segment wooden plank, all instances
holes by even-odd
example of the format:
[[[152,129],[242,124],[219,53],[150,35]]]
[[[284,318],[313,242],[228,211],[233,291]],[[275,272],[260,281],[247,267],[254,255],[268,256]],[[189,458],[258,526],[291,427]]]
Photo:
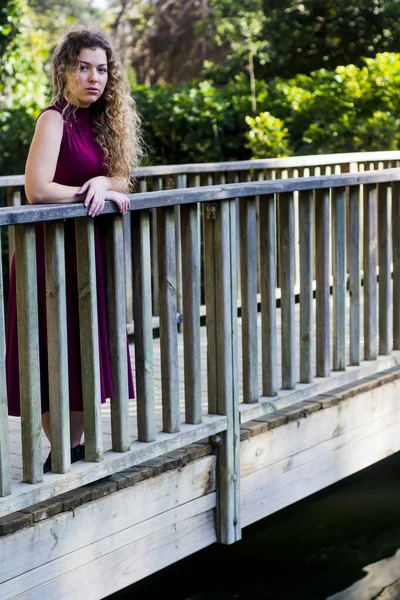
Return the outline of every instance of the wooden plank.
[[[279,194],[278,198],[279,206],[279,243],[280,261],[281,291],[281,315],[282,323],[281,327],[282,345],[282,385],[283,389],[293,389],[296,384],[296,362],[295,339],[295,323],[294,306],[295,302],[294,291],[294,209],[293,194]]]
[[[257,335],[257,239],[256,216],[256,200],[254,196],[249,198],[241,199],[239,203],[240,235],[241,298],[242,342],[243,402],[248,403],[258,402],[258,358]]]
[[[330,321],[329,298],[330,293],[329,272],[330,217],[329,202],[330,204],[330,195],[329,190],[318,190],[316,194],[315,212],[316,234],[316,329],[316,373],[318,377],[329,377],[331,367],[330,348]]]
[[[360,302],[361,268],[360,243],[360,186],[354,186],[350,188],[349,203],[349,282],[350,304],[350,365],[359,365],[361,360],[361,326],[360,321],[361,317]]]
[[[152,273],[149,267],[151,259],[150,230],[150,219],[152,215],[147,211],[141,211],[132,215],[132,247],[133,273],[134,283],[133,287],[134,293],[135,350],[136,382],[138,433],[138,440],[144,442],[155,441],[154,379],[154,367],[153,352],[151,284]]]
[[[387,447],[393,453],[399,451],[400,447],[398,432],[400,421],[400,410],[392,414],[372,421],[356,430],[356,436],[353,431],[350,435],[339,435],[326,442],[323,449],[319,446],[274,464],[243,479],[242,484],[243,489],[242,502],[243,522],[246,526],[262,518],[345,478],[387,457]]]
[[[260,196],[260,252],[261,316],[262,362],[262,391],[264,396],[276,396],[278,387],[277,347],[276,302],[276,231],[275,200],[273,195]]]
[[[154,207],[151,212],[151,261],[152,283],[152,297],[153,315],[159,315],[159,288],[158,261],[157,238],[157,211]],[[160,191],[163,189],[163,182],[161,177],[155,177],[152,181],[152,188],[153,192]]]
[[[21,191],[13,187],[8,187],[10,188],[6,188],[6,198],[8,207],[21,207]],[[8,250],[9,262],[10,268],[13,255],[15,251],[15,227],[9,225],[8,232]]]
[[[92,462],[100,462],[103,457],[103,450],[101,420],[100,373],[99,358],[98,323],[94,232],[94,220],[89,218],[75,220],[76,236],[77,266],[79,305],[80,335],[82,381],[82,388],[85,438],[85,460]]]
[[[176,264],[176,284],[177,286],[176,291],[177,313],[182,315],[183,311],[182,273],[182,252],[181,229],[181,217],[180,213],[181,209],[180,206],[175,206],[175,242]],[[177,176],[176,187],[179,189],[187,188],[187,178],[186,174],[181,174]],[[182,333],[182,325],[180,321],[178,324],[178,331]]]
[[[346,192],[345,188],[335,188],[332,193],[332,238],[333,260],[333,370],[345,370],[346,366],[346,324],[345,320],[346,314]]]
[[[199,219],[198,206],[195,204],[182,207],[181,212],[182,272],[183,307],[184,365],[185,395],[185,420],[189,423],[200,423],[202,419],[201,364],[200,329],[200,264],[199,241]]]
[[[217,202],[228,199],[277,193],[291,193],[295,191],[314,189],[318,190],[362,184],[389,183],[400,180],[400,173],[398,169],[389,169],[378,171],[367,171],[363,173],[347,173],[329,176],[295,178],[283,180],[255,181],[247,183],[234,183],[224,186],[215,186],[181,189],[170,189],[159,192],[131,194],[132,203],[131,211],[154,208],[163,206],[168,207],[197,202]],[[35,205],[23,206],[19,208],[0,208],[0,226],[47,221],[52,220],[83,217],[87,216],[86,210],[81,203],[70,203],[72,204]],[[118,212],[115,206],[112,202],[107,201],[102,214],[109,214]]]
[[[51,468],[52,472],[65,473],[70,467],[70,430],[68,364],[68,350],[66,300],[65,250],[64,241],[64,222],[57,221],[46,223],[45,230],[46,307],[47,315],[48,376],[50,417],[51,439]]]
[[[364,265],[364,356],[366,360],[375,360],[377,355],[377,276],[376,272],[377,260],[377,192],[376,185],[369,185],[364,187],[364,218],[363,245],[364,249],[363,253]]]
[[[379,184],[377,192],[378,196],[378,242],[379,246],[378,250],[379,270],[379,354],[387,355],[391,353],[392,347],[392,306],[391,271],[391,237],[392,237],[388,198],[389,189],[387,185]]]
[[[5,331],[4,308],[3,270],[1,259],[0,262],[0,496],[8,496],[11,492],[11,476],[10,453],[9,442],[8,419],[7,388],[6,383],[5,354]],[[1,237],[2,233],[0,228],[0,249],[2,241]]]
[[[218,449],[217,474],[217,506],[216,525],[218,542],[226,544],[230,544],[241,538],[240,511],[240,476],[239,457],[240,435],[238,402],[237,363],[237,270],[236,237],[237,228],[236,219],[236,200],[219,204],[216,215],[214,237],[215,280],[214,284],[215,296],[214,301],[217,327],[216,332],[216,346],[217,380],[214,392],[217,397],[217,412],[227,416],[227,430],[221,433]]]
[[[217,328],[215,298],[216,294],[215,285],[216,278],[215,269],[215,256],[214,252],[215,240],[215,224],[217,208],[217,204],[204,204],[204,273],[206,316],[207,350],[207,378],[208,400],[208,412],[211,414],[217,414],[217,396],[215,392],[217,388],[217,364],[215,359],[216,353],[216,342]]]
[[[131,225],[130,214],[123,215],[123,228],[124,232],[123,236],[124,244],[124,253],[125,257],[124,264],[124,272],[126,285],[124,291],[125,295],[126,317],[126,323],[133,323],[133,299],[132,280],[133,282],[132,273],[132,263],[131,256],[132,252],[131,241]],[[146,183],[145,181],[140,183]]]
[[[0,576],[0,590],[5,589],[4,582],[21,576],[20,583],[28,585],[30,572],[34,569],[41,568],[50,574],[55,561],[63,559],[80,550],[85,551],[88,561],[93,557],[86,550],[102,540],[121,534],[124,530],[150,523],[150,531],[155,531],[154,522],[163,514],[185,506],[191,510],[190,506],[200,498],[207,498],[215,505],[215,456],[209,455],[201,459],[190,462],[181,469],[168,471],[157,476],[139,482],[134,485],[105,496],[94,502],[87,503],[79,507],[73,512],[67,511],[35,524],[35,528],[30,528],[13,536],[2,537],[2,558]],[[61,543],[55,544],[55,535]],[[36,543],[39,537],[40,544]]]
[[[16,227],[15,235],[16,253],[16,274],[18,330],[19,364],[22,447],[23,479],[25,483],[37,483],[43,480],[41,429],[41,401],[39,345],[37,303],[36,252],[36,241],[34,225]]]
[[[176,265],[175,242],[175,226],[174,207],[157,209],[158,249],[159,277],[160,313],[160,335],[161,357],[162,384],[163,430],[170,433],[179,431],[180,422],[179,409],[179,385],[177,332],[176,315],[177,311],[176,296]]]
[[[128,369],[127,356],[127,345],[125,291],[125,280],[126,236],[125,216],[118,215],[108,217],[106,244],[107,259],[106,264],[107,290],[107,314],[109,342],[114,395],[111,400],[112,449],[119,452],[124,452],[130,449],[129,411]],[[130,269],[131,279],[127,282],[132,291],[132,265]]]
[[[311,383],[313,380],[313,353],[312,349],[313,331],[313,267],[312,263],[313,257],[314,235],[313,194],[309,191],[299,193],[299,240],[300,248],[299,252],[300,270],[300,383]]]
[[[394,183],[392,186],[392,223],[393,267],[393,348],[396,350],[400,349],[400,183]]]
[[[83,593],[88,600],[96,600],[103,594],[108,595],[137,581],[215,542],[215,530],[213,520],[213,509],[203,510],[210,502],[206,499],[200,499],[194,503],[199,512],[185,518],[184,514],[189,512],[189,507],[172,511],[167,515],[156,518],[157,530],[152,534],[150,528],[155,523],[144,523],[136,527],[134,531],[126,531],[108,540],[101,540],[92,550],[94,554],[91,560],[86,549],[70,557],[70,561],[66,558],[58,562],[62,564],[53,565],[56,571],[60,568],[66,571],[59,576],[51,578],[41,585],[34,586],[36,573],[32,575],[31,587],[27,592],[31,600],[41,600],[56,597],[60,600],[67,600]],[[163,528],[157,524],[162,521],[167,525]],[[20,598],[27,595],[24,592],[14,598]],[[181,520],[175,516],[183,512]],[[135,541],[130,541],[130,535],[135,536]],[[170,524],[166,524],[169,516]]]

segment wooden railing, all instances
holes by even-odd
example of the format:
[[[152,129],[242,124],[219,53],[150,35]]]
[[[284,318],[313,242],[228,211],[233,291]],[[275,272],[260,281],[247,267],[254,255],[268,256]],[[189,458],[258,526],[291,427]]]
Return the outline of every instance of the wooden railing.
[[[331,154],[231,162],[170,165],[137,168],[132,173],[136,180],[136,191],[141,192],[204,186],[229,183],[309,176],[316,176],[396,167],[400,165],[400,152],[396,151],[382,152],[337,153]],[[157,329],[159,325],[158,317],[160,312],[158,283],[157,226],[156,213],[153,209],[150,220],[150,251],[152,267],[152,304],[153,328]],[[24,175],[0,177],[0,206],[17,206],[26,204],[23,188],[24,184]],[[180,221],[179,208],[175,212],[176,257],[177,281],[177,318],[178,324],[182,318],[183,307]],[[124,224],[125,234],[124,238],[126,281],[132,281],[131,260],[131,236],[129,219],[125,219]],[[126,318],[129,332],[133,333],[133,299],[131,287],[126,285]],[[299,262],[298,247],[296,244],[295,263],[295,283],[299,284]],[[202,276],[200,284],[202,304],[204,308],[204,277]],[[204,245],[202,222],[199,225],[200,247]],[[12,233],[10,233],[10,257],[14,248]],[[204,274],[203,254],[201,256],[201,273]],[[297,218],[298,200],[295,196],[295,212]],[[5,191],[1,202],[1,190]],[[260,286],[258,274],[258,290]],[[237,215],[238,228],[239,219]]]
[[[7,399],[4,368],[4,329],[3,296],[0,292],[0,363],[3,375],[0,379],[0,516],[218,433],[218,538],[228,544],[240,538],[239,477],[239,424],[338,385],[337,381],[348,382],[392,364],[400,345],[400,168],[376,171],[239,183],[134,194],[130,212],[132,281],[137,409],[137,438],[130,438],[126,359],[126,320],[124,262],[124,220],[109,202],[100,218],[107,222],[108,252],[109,327],[115,395],[111,400],[112,450],[103,451],[99,395],[96,287],[94,261],[94,225],[81,204],[0,208],[0,228],[15,227],[17,278],[18,337],[20,352],[23,483],[12,483],[7,428]],[[64,220],[76,219],[78,266],[79,299],[84,397],[86,460],[70,466],[67,381],[65,283],[63,250]],[[42,465],[35,238],[34,224],[45,222],[47,297],[52,299],[47,306],[49,357],[52,390],[50,412],[60,416],[52,420],[52,451],[54,472],[43,476]],[[157,233],[162,399],[162,432],[157,429],[155,410],[152,312],[151,217],[156,210]],[[184,357],[178,353],[175,207],[180,207]],[[207,365],[201,364],[200,315],[200,253],[199,232],[201,221],[204,233],[205,303],[207,335]],[[295,227],[299,232],[300,262],[300,327],[297,331],[295,315]],[[184,398],[179,390],[179,364],[184,359]],[[241,336],[238,330],[238,273],[240,277]],[[202,396],[201,383],[206,377],[208,402]],[[261,334],[257,327],[259,300],[261,305]],[[313,343],[315,290],[316,348]],[[299,204],[298,223],[295,217],[295,194]],[[239,217],[240,257],[236,250]],[[280,262],[280,287],[277,291],[277,269]],[[347,304],[351,323],[346,334]],[[257,288],[257,263],[259,268],[260,292]],[[241,337],[241,369],[238,342]],[[184,416],[179,407],[184,399]],[[278,312],[281,336],[278,340]],[[261,357],[257,347],[261,336]]]

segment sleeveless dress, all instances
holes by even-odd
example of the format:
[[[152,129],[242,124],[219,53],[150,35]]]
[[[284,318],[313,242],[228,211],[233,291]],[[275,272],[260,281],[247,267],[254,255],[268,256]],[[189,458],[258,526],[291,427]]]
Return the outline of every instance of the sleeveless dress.
[[[75,186],[80,186],[91,178],[105,174],[102,152],[96,141],[92,126],[91,107],[77,109],[75,115],[64,117],[64,129],[55,173],[53,181],[60,184]],[[79,411],[83,410],[80,345],[76,250],[74,220],[65,220],[66,300],[70,411]],[[108,337],[105,270],[104,231],[105,217],[95,217],[95,248],[97,291],[101,402],[113,396],[113,388]],[[6,366],[9,415],[20,416],[20,404],[15,265],[15,254],[11,265],[6,337]],[[48,378],[52,375],[48,371],[46,313],[44,232],[43,223],[35,225],[36,234],[37,280],[38,303],[39,341],[41,392],[41,406],[42,414],[49,410],[49,399]],[[135,398],[134,390],[128,344],[127,346],[129,398]],[[55,110],[62,114],[62,107],[56,104],[42,111]]]

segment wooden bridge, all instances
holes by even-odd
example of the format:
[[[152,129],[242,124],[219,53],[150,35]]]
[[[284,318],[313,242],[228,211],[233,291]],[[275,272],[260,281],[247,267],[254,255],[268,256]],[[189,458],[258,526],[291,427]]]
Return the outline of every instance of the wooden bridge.
[[[104,597],[215,541],[230,544],[240,539],[242,528],[399,450],[400,446],[400,184],[399,152],[323,156],[207,165],[187,165],[141,169],[129,216],[123,219],[109,202],[102,216],[108,227],[107,280],[110,301],[109,326],[115,396],[101,409],[99,400],[93,224],[81,205],[24,206],[21,177],[0,177],[9,205],[0,210],[0,227],[8,230],[7,243],[16,249],[22,419],[7,417],[3,342],[0,347],[0,598],[71,598],[78,592],[93,600]],[[86,460],[70,465],[63,224],[66,219],[76,219],[78,261],[82,331]],[[42,463],[49,449],[41,433],[34,224],[45,221],[46,268],[51,386],[53,472],[43,475]],[[131,343],[137,399],[129,403],[125,357],[127,325]],[[3,293],[0,289],[0,337],[4,340]]]

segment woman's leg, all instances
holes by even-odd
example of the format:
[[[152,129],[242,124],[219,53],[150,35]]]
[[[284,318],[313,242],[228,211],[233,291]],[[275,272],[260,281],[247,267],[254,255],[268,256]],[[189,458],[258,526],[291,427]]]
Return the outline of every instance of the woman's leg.
[[[81,444],[81,442],[84,430],[83,421],[83,411],[70,411],[70,430],[71,448],[75,448],[77,446]]]
[[[83,424],[83,411],[71,411],[70,414],[70,438],[71,448],[74,448],[81,443],[82,438],[84,429]],[[51,443],[50,415],[49,411],[43,414],[42,415],[42,426],[46,436]]]

